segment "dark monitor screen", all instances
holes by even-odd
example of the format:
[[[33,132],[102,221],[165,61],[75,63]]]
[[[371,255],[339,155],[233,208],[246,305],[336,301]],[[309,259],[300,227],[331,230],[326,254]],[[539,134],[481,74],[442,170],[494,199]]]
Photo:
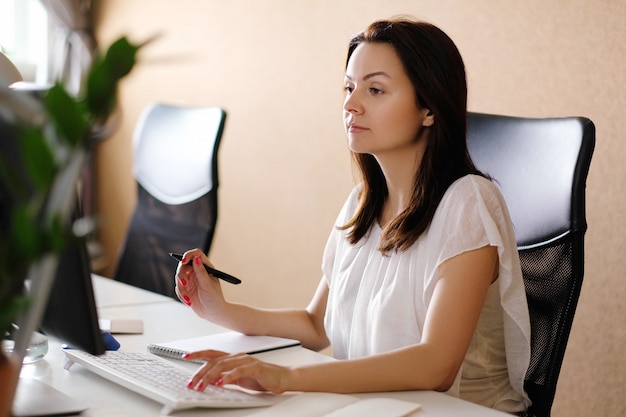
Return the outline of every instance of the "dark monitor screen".
[[[90,262],[84,239],[80,239],[68,247],[61,253],[53,284],[49,294],[48,303],[41,324],[41,328],[44,333],[60,340],[72,348],[76,348],[97,355],[103,353],[105,349],[102,334],[100,330],[91,279]]]

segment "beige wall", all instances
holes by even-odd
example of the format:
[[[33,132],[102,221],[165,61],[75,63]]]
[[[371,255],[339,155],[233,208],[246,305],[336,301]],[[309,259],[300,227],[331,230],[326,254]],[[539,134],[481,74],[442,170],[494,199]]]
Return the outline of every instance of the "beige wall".
[[[588,182],[588,230],[585,283],[562,372],[553,416],[626,416],[623,390],[626,385],[624,283],[626,237],[624,182],[626,175],[623,117],[626,105],[626,1],[608,0],[511,1],[399,0],[370,1],[354,0],[233,0],[108,0],[100,2],[97,34],[103,44],[124,33],[137,42],[159,33],[161,38],[142,52],[140,67],[123,84],[120,96],[122,119],[118,132],[99,149],[100,212],[104,220],[101,238],[113,263],[136,197],[131,172],[131,133],[141,108],[155,100],[191,105],[220,105],[229,112],[220,154],[220,218],[210,259],[220,267],[244,279],[244,286],[225,288],[232,299],[268,306],[305,306],[318,281],[322,248],[335,216],[353,182],[341,124],[342,70],[348,37],[374,19],[405,13],[439,24],[456,41],[467,63],[471,110],[525,116],[585,115],[597,125],[597,145]]]

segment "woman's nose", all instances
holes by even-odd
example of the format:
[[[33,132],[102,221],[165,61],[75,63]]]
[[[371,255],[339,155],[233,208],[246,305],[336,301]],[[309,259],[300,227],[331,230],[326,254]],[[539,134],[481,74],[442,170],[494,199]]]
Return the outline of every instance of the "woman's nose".
[[[355,91],[353,91],[353,92],[346,96],[346,97],[344,101],[344,111],[348,112],[349,113],[362,113],[363,109],[361,104]]]

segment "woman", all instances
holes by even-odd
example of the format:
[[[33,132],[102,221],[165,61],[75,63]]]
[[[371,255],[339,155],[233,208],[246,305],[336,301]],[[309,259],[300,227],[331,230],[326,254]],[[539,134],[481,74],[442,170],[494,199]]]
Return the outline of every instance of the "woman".
[[[218,280],[207,275],[201,263],[211,264],[200,250],[187,251],[177,271],[176,281],[178,297],[203,318],[246,334],[273,335],[297,339],[310,349],[319,350],[331,345],[338,362],[288,368],[264,363],[248,355],[206,351],[191,353],[188,358],[209,360],[191,379],[188,387],[201,390],[208,384],[238,384],[244,387],[278,393],[288,390],[337,392],[344,393],[407,390],[437,390],[507,412],[523,411],[530,404],[522,385],[529,358],[529,319],[515,239],[506,205],[496,186],[473,166],[466,147],[466,86],[464,66],[456,46],[442,31],[429,24],[405,20],[377,21],[350,41],[345,78],[344,120],[349,144],[363,181],[353,190],[338,217],[325,248],[322,279],[308,307],[300,310],[264,310],[225,301]],[[182,265],[192,259],[192,266]]]

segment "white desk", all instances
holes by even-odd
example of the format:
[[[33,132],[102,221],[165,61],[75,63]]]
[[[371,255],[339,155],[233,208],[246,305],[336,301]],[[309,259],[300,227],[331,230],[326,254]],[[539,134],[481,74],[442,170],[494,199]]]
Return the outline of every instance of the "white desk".
[[[147,292],[99,277],[95,277],[94,286],[99,306],[100,318],[142,319],[144,323],[144,335],[115,335],[124,351],[144,351],[148,342],[159,342],[220,332],[226,329],[200,319],[186,306],[169,298]],[[87,417],[115,416],[119,417],[128,416],[139,417],[158,416],[161,409],[160,405],[104,379],[76,365],[68,371],[64,370],[65,357],[58,342],[52,340],[49,352],[43,360],[31,365],[24,365],[21,376],[25,378],[36,378],[73,397],[87,402],[90,408],[81,415]],[[385,396],[419,403],[423,408],[414,415],[418,417],[451,417],[455,416],[474,417],[495,417],[508,415],[439,393],[430,391],[372,394],[358,394],[359,397]],[[263,360],[284,365],[315,363],[334,360],[327,356],[298,347],[258,354]],[[198,409],[175,412],[173,416],[188,417],[206,415],[218,417],[242,417],[258,411],[258,409]],[[280,396],[272,396],[278,401],[297,395],[308,395],[304,394],[287,393]],[[192,368],[198,365],[186,364]]]
[[[125,284],[111,279],[96,275],[92,275],[94,276],[93,284],[97,307],[137,306],[138,305],[169,302],[174,300],[170,297],[159,294]]]

